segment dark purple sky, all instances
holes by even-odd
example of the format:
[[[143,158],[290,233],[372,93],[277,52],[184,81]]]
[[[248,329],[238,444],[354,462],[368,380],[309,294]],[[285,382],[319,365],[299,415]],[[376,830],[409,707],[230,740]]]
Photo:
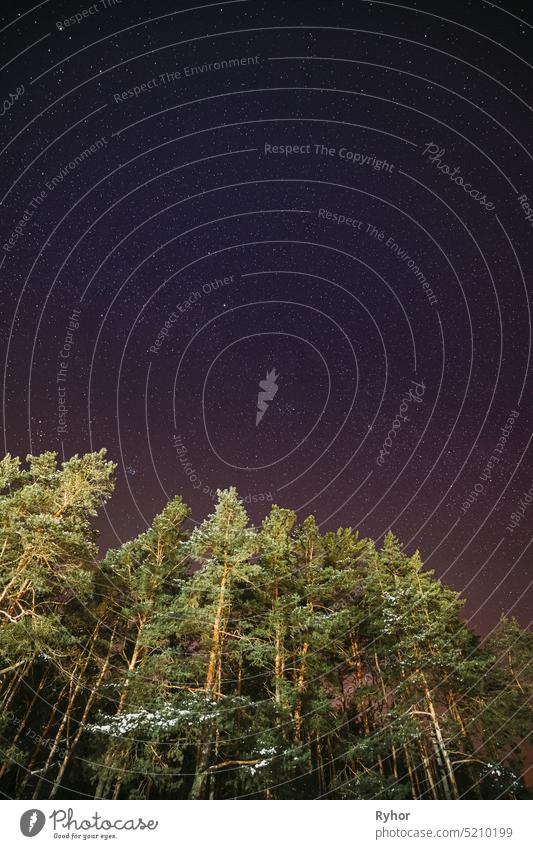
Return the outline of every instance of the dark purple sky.
[[[100,524],[104,547],[139,533],[172,495],[180,492],[198,521],[210,511],[216,488],[235,483],[258,523],[272,501],[315,515],[325,529],[348,524],[377,539],[390,527],[454,588],[464,592],[475,627],[487,631],[505,610],[529,624],[533,509],[523,495],[533,486],[529,300],[533,261],[532,68],[527,59],[533,31],[525,4],[476,2],[233,2],[179,8],[175,2],[12,2],[2,3],[1,254],[4,449],[18,455],[52,449],[65,456],[105,446],[119,465],[117,492]],[[264,415],[256,426],[259,384],[274,369]]]

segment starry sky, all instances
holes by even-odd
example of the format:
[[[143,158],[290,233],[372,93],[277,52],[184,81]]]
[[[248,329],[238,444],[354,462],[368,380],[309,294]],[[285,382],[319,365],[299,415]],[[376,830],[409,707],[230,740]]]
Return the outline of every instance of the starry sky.
[[[477,630],[488,633],[504,610],[530,624],[533,503],[531,384],[531,287],[533,231],[532,131],[533,67],[528,60],[533,24],[527,4],[486,2],[343,2],[235,0],[186,6],[176,0],[75,2],[7,0],[2,3],[1,230],[0,252],[3,449],[19,456],[55,449],[61,457],[105,447],[118,465],[117,491],[98,523],[104,550],[142,531],[170,497],[181,494],[198,522],[212,509],[217,487],[236,485],[256,524],[273,502],[316,516],[324,530],[349,525],[378,540],[390,528],[467,601],[466,614]]]

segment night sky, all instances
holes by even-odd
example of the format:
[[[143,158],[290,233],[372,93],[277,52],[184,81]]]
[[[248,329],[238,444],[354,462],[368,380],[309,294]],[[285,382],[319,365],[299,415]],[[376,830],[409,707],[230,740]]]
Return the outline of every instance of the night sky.
[[[235,484],[257,524],[273,502],[316,516],[324,531],[343,524],[378,539],[391,527],[411,551],[419,547],[427,566],[468,599],[465,611],[478,631],[488,632],[505,610],[526,625],[530,622],[533,501],[530,296],[533,265],[532,16],[525,3],[453,2],[263,2],[240,0],[187,7],[176,0],[75,2],[2,0],[2,46],[0,318],[4,450],[20,456],[55,449],[61,457],[105,447],[118,465],[117,491],[99,522],[103,550],[143,531],[172,495],[181,494],[198,522],[211,511],[217,487]]]

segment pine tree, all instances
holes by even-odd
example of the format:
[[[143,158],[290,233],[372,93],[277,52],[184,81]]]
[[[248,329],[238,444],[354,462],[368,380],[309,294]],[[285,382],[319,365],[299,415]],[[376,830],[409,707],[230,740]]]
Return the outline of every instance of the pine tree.
[[[93,663],[98,627],[89,610],[92,597],[94,564],[97,554],[96,533],[89,522],[112,492],[114,464],[105,461],[105,450],[80,457],[76,456],[58,466],[55,453],[27,457],[28,469],[22,469],[19,460],[8,455],[0,464],[0,653],[2,660],[0,700],[8,721],[4,727],[12,760],[27,770],[20,780],[19,793],[37,776],[34,794],[38,796],[44,783],[53,788],[51,780],[62,752],[70,743],[73,719],[81,704],[85,683],[84,676]],[[7,758],[0,770],[3,779],[10,766]]]
[[[135,781],[134,764],[137,757],[145,757],[144,746],[138,746],[135,741],[138,729],[147,725],[147,715],[156,721],[158,716],[165,717],[164,725],[168,728],[168,715],[164,655],[167,648],[166,632],[158,627],[161,614],[166,617],[168,605],[172,606],[176,589],[186,572],[187,562],[183,525],[190,511],[178,496],[157,516],[148,530],[118,550],[108,552],[102,567],[107,586],[103,589],[113,600],[106,616],[113,660],[114,674],[107,687],[108,692],[118,691],[120,695],[113,705],[112,720],[104,716],[91,730],[104,729],[107,746],[103,762],[96,767],[98,778],[95,796],[118,798],[123,782],[130,782],[129,769]]]
[[[485,643],[463,622],[463,600],[425,568],[418,552],[409,555],[391,532],[380,548],[348,527],[323,533],[311,515],[298,524],[295,513],[275,505],[255,531],[234,488],[219,491],[213,514],[191,531],[187,529],[188,507],[176,496],[138,537],[99,559],[92,520],[113,489],[113,466],[101,451],[58,464],[53,452],[29,458],[27,468],[8,455],[0,464],[0,729],[4,758],[0,766],[1,785],[9,796],[133,798],[394,799],[521,798],[529,796],[521,774],[530,725],[533,637],[506,617]]]
[[[194,674],[195,690],[198,695],[198,712],[195,718],[200,730],[194,778],[190,792],[190,799],[202,798],[205,792],[211,760],[220,748],[220,741],[217,737],[215,718],[232,709],[225,698],[224,687],[235,675],[234,666],[226,661],[234,657],[231,648],[233,641],[241,639],[241,634],[234,628],[238,618],[238,606],[242,598],[254,588],[255,583],[261,579],[261,568],[252,559],[257,550],[257,535],[248,525],[248,516],[234,488],[217,492],[218,498],[214,513],[199,526],[194,528],[187,546],[188,553],[198,567],[182,590],[179,607],[180,619],[177,625],[181,635],[192,641],[193,661],[188,667],[188,674]]]

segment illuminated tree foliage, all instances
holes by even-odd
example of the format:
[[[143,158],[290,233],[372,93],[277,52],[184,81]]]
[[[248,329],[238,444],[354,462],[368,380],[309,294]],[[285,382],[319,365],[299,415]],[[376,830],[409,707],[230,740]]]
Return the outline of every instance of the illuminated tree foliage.
[[[506,618],[485,644],[463,623],[461,598],[424,568],[418,551],[409,556],[391,532],[379,547],[348,527],[323,534],[312,516],[299,523],[294,512],[273,505],[259,528],[253,528],[234,488],[220,491],[213,513],[195,528],[188,524],[189,511],[179,496],[171,501],[143,534],[99,559],[92,521],[113,491],[113,466],[102,451],[58,463],[54,453],[28,457],[26,468],[8,455],[0,463],[0,781],[3,794],[17,798],[133,798],[396,799],[521,798],[529,795],[521,776],[524,745],[531,728],[532,636]]]

